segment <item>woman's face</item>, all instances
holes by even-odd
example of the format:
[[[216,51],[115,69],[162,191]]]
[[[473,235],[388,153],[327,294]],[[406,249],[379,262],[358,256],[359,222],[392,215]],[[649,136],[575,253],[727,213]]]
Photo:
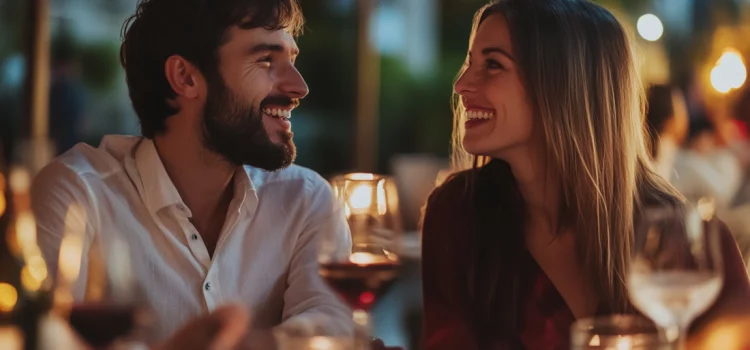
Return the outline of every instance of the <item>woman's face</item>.
[[[516,65],[508,26],[504,16],[494,13],[484,20],[478,28],[468,54],[465,71],[454,84],[454,91],[461,96],[466,115],[463,145],[467,152],[476,155],[489,156],[506,160],[510,153],[527,145],[531,138],[533,126],[533,114]]]

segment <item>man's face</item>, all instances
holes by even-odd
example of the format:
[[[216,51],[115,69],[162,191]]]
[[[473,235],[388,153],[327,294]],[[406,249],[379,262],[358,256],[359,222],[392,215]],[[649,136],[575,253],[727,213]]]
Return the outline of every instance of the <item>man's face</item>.
[[[234,26],[227,31],[228,40],[219,49],[218,75],[206,71],[207,95],[204,110],[202,130],[206,147],[219,154],[235,165],[249,165],[271,171],[289,166],[294,160],[296,153],[290,119],[291,112],[308,93],[307,85],[294,66],[298,49],[292,36],[284,30],[269,30],[262,28],[244,29]]]

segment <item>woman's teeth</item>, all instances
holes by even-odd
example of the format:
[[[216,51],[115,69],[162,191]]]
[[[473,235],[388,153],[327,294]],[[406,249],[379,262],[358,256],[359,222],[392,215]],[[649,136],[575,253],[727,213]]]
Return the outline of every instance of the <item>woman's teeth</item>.
[[[291,110],[278,109],[264,108],[263,111],[266,114],[270,116],[281,118],[290,119],[291,117]]]
[[[494,114],[493,112],[489,112],[472,110],[467,110],[466,112],[468,120],[481,119],[488,119],[493,118]]]

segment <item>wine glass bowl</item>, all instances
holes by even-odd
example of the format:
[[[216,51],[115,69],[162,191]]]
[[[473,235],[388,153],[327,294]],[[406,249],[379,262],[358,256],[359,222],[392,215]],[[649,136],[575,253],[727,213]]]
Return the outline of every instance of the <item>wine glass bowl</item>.
[[[663,330],[666,338],[677,343],[681,348],[689,324],[715,301],[723,285],[723,269],[718,228],[713,217],[713,202],[707,199],[701,199],[696,202],[679,207],[664,206],[646,208],[635,228],[635,240],[634,253],[628,274],[629,297],[633,305],[650,318]]]
[[[359,244],[354,246],[348,261],[336,263],[322,263],[320,269],[320,275],[351,308],[369,311],[390,286],[397,277],[399,266],[397,257],[379,246]]]
[[[58,277],[55,283],[53,311],[57,314],[66,319],[71,327],[87,344],[96,348],[106,348],[119,341],[126,341],[147,325],[148,313],[137,306],[139,290],[133,275],[128,245],[122,238],[115,235],[104,235],[98,234],[87,241],[82,224],[85,220],[85,215],[79,206],[72,205],[66,217],[66,226],[59,252]],[[88,244],[88,249],[83,248]]]

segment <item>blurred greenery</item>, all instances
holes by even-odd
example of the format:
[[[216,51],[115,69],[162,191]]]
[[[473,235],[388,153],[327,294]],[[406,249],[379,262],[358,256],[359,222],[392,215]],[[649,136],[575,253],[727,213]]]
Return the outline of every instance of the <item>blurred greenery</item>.
[[[8,56],[21,50],[22,46],[22,37],[20,28],[24,24],[25,16],[21,15],[25,12],[26,6],[26,1],[10,0],[0,0],[0,63],[2,63]]]
[[[116,42],[108,41],[103,41],[90,44],[85,44],[80,46],[80,65],[85,68],[81,70],[83,82],[90,91],[96,94],[104,94],[111,90],[114,86],[121,68],[119,64],[119,46]]]

